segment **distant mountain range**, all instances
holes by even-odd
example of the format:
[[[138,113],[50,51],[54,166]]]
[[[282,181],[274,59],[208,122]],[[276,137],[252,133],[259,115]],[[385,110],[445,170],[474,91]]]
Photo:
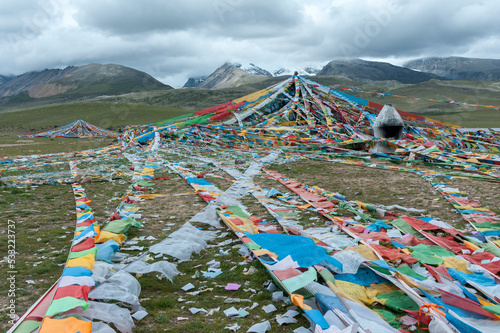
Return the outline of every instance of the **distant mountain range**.
[[[444,79],[441,77],[431,73],[426,73],[398,66],[383,62],[367,61],[359,59],[351,60],[339,60],[331,61],[321,69],[310,67],[297,70],[300,75],[316,76],[340,76],[355,80],[367,80],[376,81],[393,80],[407,84],[413,84],[427,81],[431,79]],[[270,77],[293,75],[294,70],[282,68],[271,72],[251,63],[247,66],[243,66],[239,64],[226,63],[208,76],[204,77],[190,78],[183,87],[194,87],[208,89],[215,89],[235,87],[250,82],[255,82]]]
[[[30,72],[15,77],[0,75],[0,108],[11,108],[20,106],[70,102],[77,100],[99,98],[103,96],[113,96],[135,92],[174,89],[145,73],[128,67],[112,64],[89,64],[82,66],[72,66],[62,69],[48,69],[38,72]],[[300,75],[315,76],[318,82],[339,82],[339,80],[352,80],[353,84],[368,84],[379,81],[386,81],[392,84],[416,84],[434,79],[442,80],[465,79],[481,80],[485,79],[500,80],[500,60],[451,57],[446,58],[426,58],[409,61],[402,66],[396,66],[389,63],[363,60],[359,59],[331,61],[322,68],[307,67],[296,70]],[[188,88],[215,89],[244,87],[249,91],[255,87],[279,81],[281,76],[288,76],[293,74],[295,70],[284,68],[268,70],[251,63],[244,65],[236,63],[225,63],[210,75],[190,78],[183,87]]]
[[[0,104],[26,102],[36,99],[52,98],[54,100],[62,99],[64,101],[106,95],[114,95],[132,92],[165,89],[174,89],[164,84],[145,73],[128,67],[112,64],[103,65],[99,64],[89,64],[82,66],[70,66],[64,69],[48,69],[38,72],[30,72],[14,77],[6,77],[5,81],[0,84]]]
[[[472,58],[454,57],[438,58],[434,57],[432,58],[425,58],[413,60],[406,62],[404,66],[411,69],[434,74],[449,79],[486,80],[484,79],[495,80],[500,80],[500,59],[486,59]]]
[[[395,81],[405,84],[415,84],[435,79],[443,80],[450,79],[465,79],[478,80],[487,79],[500,80],[500,60],[451,57],[446,58],[426,58],[409,61],[402,66],[396,66],[386,62],[368,61],[360,59],[340,60],[331,61],[321,69],[310,67],[296,70],[300,75],[319,76],[342,76],[357,81]],[[246,84],[250,81],[256,82],[267,77],[273,77],[291,75],[296,71],[283,68],[272,71],[267,70],[252,63],[246,65],[226,63],[207,76],[189,78],[184,87],[212,89],[228,88]]]

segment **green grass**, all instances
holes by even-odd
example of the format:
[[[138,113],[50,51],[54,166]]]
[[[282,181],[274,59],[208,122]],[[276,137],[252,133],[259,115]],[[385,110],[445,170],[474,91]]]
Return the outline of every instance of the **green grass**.
[[[184,114],[190,112],[186,110],[148,105],[103,103],[71,103],[13,111],[7,111],[1,112],[2,121],[0,125],[0,133],[19,134],[25,134],[37,132],[50,129],[80,119],[87,121],[96,126],[108,129],[117,130],[126,125],[135,124],[146,124],[159,121]]]
[[[500,93],[499,81],[477,81],[455,80],[445,81],[431,80],[415,85],[403,85],[391,89],[383,85],[374,85],[361,90],[373,92],[382,92],[394,95],[423,98],[419,100],[392,96],[380,96],[370,93],[346,91],[350,94],[381,104],[392,104],[398,109],[446,122],[466,127],[500,127],[500,111],[489,108],[450,104],[438,101],[429,101],[424,99],[455,101],[472,104],[500,106]]]
[[[495,81],[489,81],[487,80],[479,81],[453,80],[447,81],[432,80],[415,85],[408,86],[395,89],[390,91],[391,94],[440,100],[453,100],[468,103],[492,105],[500,105],[500,97],[497,95],[500,90],[499,83]]]
[[[0,146],[0,156],[9,156],[24,155],[41,154],[56,153],[68,151],[80,151],[98,148],[107,146],[117,141],[114,139],[92,139],[56,138],[27,138],[21,139],[16,135],[0,135],[0,144],[5,146]],[[32,142],[25,145],[15,145],[20,140],[31,140]],[[8,165],[1,165],[0,170],[4,167],[8,167]],[[45,170],[45,166],[41,172],[46,172],[51,169]],[[19,174],[24,172],[20,171]]]
[[[263,286],[270,278],[264,267],[257,261],[242,265],[237,264],[243,260],[231,243],[223,248],[230,251],[225,256],[215,256],[219,251],[219,247],[209,248],[198,255],[194,255],[191,261],[178,264],[178,270],[182,273],[173,279],[172,283],[157,279],[154,274],[144,274],[138,279],[142,286],[141,299],[141,304],[150,315],[138,323],[133,332],[163,332],[166,327],[169,332],[206,332],[209,326],[211,332],[227,332],[224,327],[237,321],[244,331],[254,324],[266,320],[271,320],[273,327],[273,332],[288,332],[302,325],[307,326],[305,319],[301,317],[295,317],[300,321],[296,324],[288,325],[279,327],[272,319],[279,313],[284,313],[287,306],[283,303],[275,303],[278,311],[267,315],[260,307],[272,303],[272,295]],[[213,259],[220,262],[223,273],[215,278],[192,278],[196,271],[207,270],[206,263]],[[251,306],[254,301],[260,305],[249,311],[249,315],[243,318],[227,319],[223,311],[233,306],[238,309]],[[213,288],[198,295],[190,295],[180,289],[187,283],[193,283],[197,290]],[[189,312],[190,307],[203,308],[208,311],[212,309],[221,308],[211,316],[200,313],[194,315]],[[223,288],[229,282],[239,283],[243,286],[237,291],[228,291]],[[223,301],[228,297],[233,298],[248,299],[250,302],[234,303],[230,304]],[[256,267],[256,272],[252,275],[242,275],[243,268]],[[226,237],[217,239],[215,243],[232,238],[232,233]],[[185,321],[178,319],[183,317],[190,319]],[[248,289],[254,289],[255,293]],[[179,301],[180,297],[184,301]]]
[[[16,313],[20,316],[54,283],[61,274],[67,257],[74,231],[75,219],[74,209],[75,205],[71,189],[64,185],[53,185],[34,187],[27,187],[26,189],[10,188],[0,185],[0,209],[2,216],[0,223],[2,230],[6,230],[8,222],[15,225],[15,243],[16,255],[15,259],[16,283]],[[7,233],[1,233],[0,238],[0,258],[7,256]],[[4,305],[8,297],[8,284],[3,282],[0,286],[0,300]],[[9,266],[3,261],[0,265],[0,279],[5,282],[8,276]],[[0,329],[6,330],[8,321],[7,312],[0,311]],[[31,279],[36,283],[27,283]]]
[[[453,112],[440,111],[420,112],[418,114],[431,118],[442,121],[466,127],[477,128],[475,127],[484,128],[482,127],[491,128],[496,128],[500,127],[500,111],[486,108],[462,108],[463,111]]]

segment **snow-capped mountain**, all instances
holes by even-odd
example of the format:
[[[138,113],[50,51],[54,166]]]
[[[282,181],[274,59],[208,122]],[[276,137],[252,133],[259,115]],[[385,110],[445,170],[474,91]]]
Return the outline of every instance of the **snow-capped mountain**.
[[[252,63],[248,63],[250,64],[244,66],[241,64],[235,64],[235,66],[241,69],[247,73],[253,75],[258,75],[273,76],[270,72]]]
[[[311,66],[303,68],[295,69],[290,69],[281,67],[281,68],[275,70],[269,71],[252,63],[247,64],[249,65],[233,64],[237,67],[241,69],[247,73],[253,75],[263,75],[273,77],[281,76],[286,75],[293,75],[297,71],[299,75],[314,75],[322,69],[320,68],[316,68]]]
[[[244,77],[248,79],[244,74],[252,76],[268,77],[287,76],[292,76],[296,70],[301,75],[316,75],[321,69],[310,66],[300,69],[294,69],[280,68],[276,70],[269,71],[253,63],[244,64],[228,62],[218,68],[211,74],[207,76],[192,77],[184,84],[183,88],[191,87],[195,87],[212,89],[216,89],[215,87],[221,88],[221,82],[224,82],[223,87],[226,87],[230,84],[235,84]]]
[[[284,68],[280,68],[276,70],[273,72],[273,76],[277,77],[275,76],[293,75],[295,71],[297,71],[299,75],[316,75],[321,69],[313,67],[309,66],[311,67],[306,67],[302,69],[293,70]]]

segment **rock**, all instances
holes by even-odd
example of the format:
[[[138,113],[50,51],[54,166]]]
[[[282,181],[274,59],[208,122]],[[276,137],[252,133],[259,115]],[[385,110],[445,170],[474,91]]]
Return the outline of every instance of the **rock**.
[[[92,177],[90,176],[85,176],[81,182],[81,184],[85,184],[90,183],[88,184],[92,183]]]
[[[77,174],[76,177],[75,175],[71,181],[71,183],[80,183],[81,179],[82,181],[83,176],[81,174]]]
[[[382,109],[378,116],[377,116],[373,125],[374,132],[375,138],[385,138],[395,140],[400,140],[403,136],[404,123],[401,117],[395,108],[390,104],[386,104]]]
[[[373,129],[375,138],[379,139],[383,139],[398,140],[403,138],[404,123],[401,117],[395,108],[390,104],[386,104],[382,109],[379,114],[376,118],[373,124]],[[383,144],[377,140],[374,147],[370,148],[369,152],[376,153],[390,153],[396,151],[391,147],[387,146]]]

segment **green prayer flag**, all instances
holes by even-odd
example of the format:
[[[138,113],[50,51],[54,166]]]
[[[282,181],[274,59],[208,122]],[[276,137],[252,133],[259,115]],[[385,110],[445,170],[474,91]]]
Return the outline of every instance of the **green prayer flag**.
[[[246,218],[250,217],[245,213],[243,211],[239,206],[228,206],[227,210],[231,212],[235,215]]]
[[[261,249],[261,246],[257,244],[254,242],[248,242],[247,244],[246,242],[246,247],[247,245],[248,249],[252,250],[256,250]]]
[[[89,254],[94,254],[94,256],[96,255],[98,250],[97,247],[93,247],[91,248],[86,250],[74,252],[70,252],[68,259],[78,258]]]
[[[15,333],[30,333],[40,327],[41,323],[41,321],[29,320],[25,320],[15,329]]]
[[[418,311],[419,307],[416,302],[412,300],[409,296],[399,291],[393,291],[391,292],[377,295],[377,299],[386,300],[385,302],[382,302],[385,306],[393,310],[400,312],[403,310],[407,310]]]
[[[395,269],[406,275],[412,277],[422,280],[426,280],[427,279],[426,277],[415,272],[411,267],[407,266],[401,266]]]
[[[282,283],[289,292],[291,293],[306,286],[310,283],[317,280],[317,273],[314,267],[309,267],[308,271],[305,272],[299,275],[282,281]]]
[[[80,307],[85,311],[91,305],[87,302],[73,297],[64,297],[59,299],[53,300],[50,304],[45,316],[51,316],[59,314],[75,308]]]
[[[119,234],[123,234],[127,232],[130,228],[131,227],[141,227],[142,225],[141,223],[130,217],[129,218],[118,220],[110,221],[106,226],[102,228],[102,230],[111,232]]]
[[[398,218],[391,221],[391,224],[395,226],[402,231],[407,234],[408,233],[413,236],[419,238],[423,238],[425,237],[421,234],[415,229],[407,222],[403,219],[402,218]]]
[[[500,305],[490,305],[488,306],[483,306],[483,310],[484,309],[497,315],[500,315]]]

